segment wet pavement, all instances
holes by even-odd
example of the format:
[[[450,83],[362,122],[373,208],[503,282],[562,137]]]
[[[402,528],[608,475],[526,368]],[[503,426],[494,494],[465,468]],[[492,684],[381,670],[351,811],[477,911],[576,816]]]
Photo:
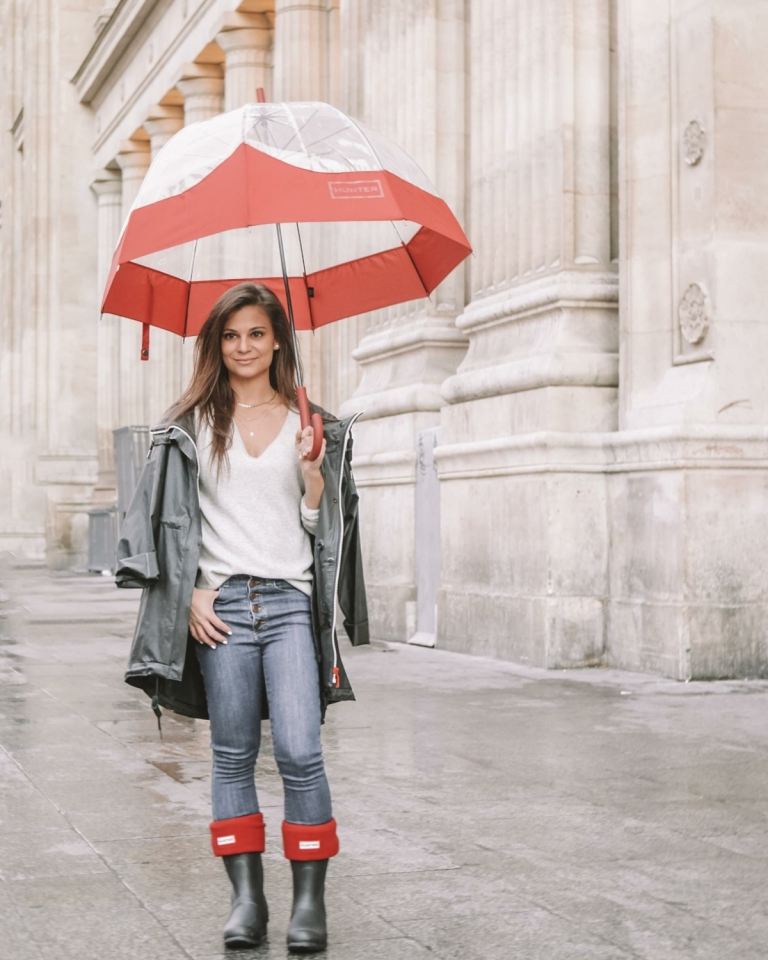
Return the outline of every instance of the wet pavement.
[[[613,671],[543,671],[421,648],[378,644],[344,653],[359,702],[330,707],[323,739],[343,852],[328,867],[329,957],[335,960],[626,960],[748,960],[768,957],[768,682],[680,683]],[[290,903],[289,869],[280,852],[281,788],[267,736],[259,763],[260,796],[267,824],[266,884],[270,908],[269,942],[258,950],[225,953],[220,942],[229,897],[223,869],[208,851],[209,751],[207,723],[164,714],[162,741],[145,695],[125,685],[121,676],[140,594],[116,589],[109,578],[49,574],[37,567],[16,567],[0,573],[0,952],[1,960],[209,960],[226,956],[250,960],[287,957],[284,940]]]

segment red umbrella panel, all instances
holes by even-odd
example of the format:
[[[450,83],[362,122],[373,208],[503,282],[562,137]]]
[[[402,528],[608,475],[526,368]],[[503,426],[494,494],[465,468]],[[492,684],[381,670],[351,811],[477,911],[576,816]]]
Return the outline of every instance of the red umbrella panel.
[[[470,244],[453,214],[409,156],[326,103],[256,103],[182,129],[161,150],[149,170],[124,227],[112,261],[101,310],[184,335],[197,335],[215,300],[233,284],[245,280],[266,284],[286,303],[286,294],[274,225],[282,224],[286,271],[296,328],[313,329],[344,317],[427,296],[470,252]]]

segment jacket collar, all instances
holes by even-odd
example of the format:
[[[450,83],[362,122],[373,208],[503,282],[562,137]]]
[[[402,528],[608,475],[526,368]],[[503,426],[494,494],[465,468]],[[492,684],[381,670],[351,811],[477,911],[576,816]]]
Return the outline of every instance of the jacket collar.
[[[151,434],[170,433],[184,453],[191,458],[197,458],[197,435],[194,411],[190,411],[171,421],[164,421],[159,425],[151,430]],[[323,420],[325,432],[329,441],[340,440],[346,432],[350,424],[357,417],[351,417],[341,420],[314,403],[310,403],[311,412],[320,414]]]

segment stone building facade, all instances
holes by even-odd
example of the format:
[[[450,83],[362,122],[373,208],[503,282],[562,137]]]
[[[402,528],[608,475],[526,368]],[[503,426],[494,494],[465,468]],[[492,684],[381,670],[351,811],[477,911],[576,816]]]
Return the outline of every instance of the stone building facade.
[[[768,675],[768,321],[764,305],[768,267],[768,4],[756,0],[116,0],[7,0],[0,9],[0,49],[7,79],[0,93],[0,427],[2,431],[0,549],[61,567],[84,566],[88,509],[114,498],[113,428],[152,422],[179,391],[189,370],[190,344],[153,331],[151,361],[139,362],[140,325],[98,313],[99,292],[121,224],[155,152],[181,127],[254,99],[260,85],[271,99],[329,100],[400,143],[417,159],[466,227],[476,252],[428,300],[341,322],[304,341],[311,394],[331,410],[364,410],[355,445],[374,634],[551,667],[606,664],[682,678]]]

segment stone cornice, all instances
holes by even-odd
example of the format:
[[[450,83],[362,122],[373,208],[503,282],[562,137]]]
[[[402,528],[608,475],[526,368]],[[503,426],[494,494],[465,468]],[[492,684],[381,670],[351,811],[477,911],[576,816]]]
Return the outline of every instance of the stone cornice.
[[[439,321],[433,322],[421,320],[411,325],[385,328],[366,335],[363,341],[353,352],[353,358],[362,365],[368,362],[427,347],[466,348],[467,337],[453,325],[452,321]]]
[[[106,170],[101,170],[93,180],[90,185],[91,190],[99,197],[115,197],[119,200],[122,190],[122,179],[120,174],[116,171]]]
[[[501,437],[496,439],[437,445],[434,454],[442,480],[470,477],[550,473],[616,473],[703,469],[744,471],[749,469],[768,470],[768,428],[691,425],[598,433],[569,433],[546,431]]]
[[[353,460],[356,484],[359,488],[368,487],[387,487],[395,485],[413,485],[415,481],[417,458],[415,452],[411,450],[400,450],[369,455],[356,455]]]
[[[443,403],[438,383],[421,382],[405,385],[399,385],[390,389],[364,395],[351,397],[342,404],[339,410],[340,416],[348,416],[354,413],[361,413],[364,420],[393,416],[406,413],[429,412],[439,412]]]
[[[159,7],[158,0],[118,0],[112,13],[99,32],[93,44],[71,80],[75,87],[81,103],[90,104],[102,88],[122,56],[133,41],[147,19]],[[210,11],[216,16],[216,8],[220,8],[221,15],[211,37],[220,29],[237,29],[240,25],[251,24],[269,29],[271,24],[268,3],[255,3],[247,5],[253,8],[252,12],[241,13],[231,8],[244,5],[238,0],[199,0],[195,9],[191,9],[185,20],[183,30],[174,39],[172,47],[177,48],[186,34]],[[161,55],[154,64],[155,71],[164,59]]]
[[[216,41],[226,54],[241,49],[252,50],[256,53],[271,47],[273,28],[270,19],[264,13],[254,14],[232,13],[223,17],[216,35]]]
[[[615,310],[618,304],[619,290],[618,273],[583,270],[579,271],[560,271],[507,288],[497,293],[481,296],[471,301],[456,321],[457,328],[468,333],[501,323],[507,322],[509,318],[532,314],[550,309],[554,305],[571,304],[601,306]]]
[[[102,86],[121,56],[128,47],[149,15],[157,6],[157,0],[120,0],[72,78],[81,103],[90,104],[97,92]]]
[[[442,394],[447,403],[457,403],[505,394],[548,387],[616,387],[618,383],[618,354],[579,351],[567,353],[548,353],[506,360],[494,365],[463,371],[447,379],[443,385]]]

